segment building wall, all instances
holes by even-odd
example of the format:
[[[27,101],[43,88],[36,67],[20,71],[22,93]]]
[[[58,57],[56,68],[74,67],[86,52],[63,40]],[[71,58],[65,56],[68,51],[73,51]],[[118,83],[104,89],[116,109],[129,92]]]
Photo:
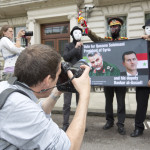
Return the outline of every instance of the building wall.
[[[122,4],[109,5],[101,6],[96,6],[89,11],[87,21],[89,28],[90,28],[100,36],[103,37],[107,36],[106,35],[106,18],[112,16],[126,16],[127,18],[127,36],[129,39],[132,38],[136,38],[141,37],[139,36],[143,34],[142,26],[145,22],[145,13],[150,13],[150,0],[146,0],[148,1],[131,2]],[[66,3],[62,5],[60,4],[55,6],[53,2],[53,7],[44,7],[36,6],[38,7],[32,9],[32,7],[28,10],[27,8],[27,10],[23,17],[16,17],[17,15],[12,18],[0,18],[0,26],[4,25],[5,24],[10,24],[14,26],[20,26],[24,25],[28,27],[28,30],[32,30],[35,31],[34,37],[32,39],[32,43],[39,43],[41,42],[40,37],[40,24],[45,23],[49,23],[66,21],[70,21],[70,30],[71,30],[73,26],[78,24],[77,21],[76,17],[78,16],[78,12],[79,10],[83,10],[83,18],[85,15],[85,5],[87,5],[91,4],[96,5],[95,0],[84,0],[84,2],[79,6],[75,3],[68,5]],[[88,37],[84,37],[83,40],[85,42],[90,42],[90,40]],[[20,7],[19,5],[15,7]],[[112,0],[107,0],[110,1]]]
[[[89,14],[88,20],[88,24],[92,31],[96,32],[98,36],[105,37],[106,35],[106,19],[107,17],[116,16],[126,16],[127,18],[127,37],[130,39],[134,38],[138,38],[143,34],[144,34],[142,27],[145,23],[145,13],[150,13],[150,1],[140,1],[142,2],[137,2],[131,3],[121,4],[105,6],[99,7],[101,6],[95,7],[93,8]],[[85,36],[84,41],[90,41],[90,40],[87,36],[86,38]],[[84,8],[84,4],[80,7],[83,9]],[[93,4],[91,3],[86,3],[89,4]]]

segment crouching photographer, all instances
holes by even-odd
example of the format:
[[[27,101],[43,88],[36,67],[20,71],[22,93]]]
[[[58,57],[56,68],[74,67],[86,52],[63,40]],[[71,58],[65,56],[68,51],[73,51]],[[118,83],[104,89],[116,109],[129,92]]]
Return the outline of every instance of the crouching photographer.
[[[90,67],[86,65],[81,65],[82,70],[84,70],[80,77],[76,78],[73,78],[73,73],[69,69],[67,72],[70,79],[73,85],[79,94],[79,102],[73,119],[71,123],[66,132],[66,133],[61,129],[58,126],[51,118],[50,114],[55,104],[61,93],[61,92],[57,90],[56,85],[58,79],[61,72],[61,56],[54,50],[50,47],[45,45],[40,44],[38,45],[33,45],[28,47],[20,54],[18,58],[15,66],[15,70],[14,74],[16,78],[12,78],[13,80],[6,81],[0,82],[0,91],[2,94],[5,89],[11,88],[20,90],[26,93],[26,95],[18,92],[15,92],[10,95],[0,111],[0,133],[0,146],[3,150],[7,147],[15,147],[19,149],[42,149],[69,150],[80,149],[84,134],[86,123],[87,110],[88,108],[90,93],[90,80],[89,75]],[[41,101],[37,104],[39,98],[45,98],[48,97],[46,100]]]

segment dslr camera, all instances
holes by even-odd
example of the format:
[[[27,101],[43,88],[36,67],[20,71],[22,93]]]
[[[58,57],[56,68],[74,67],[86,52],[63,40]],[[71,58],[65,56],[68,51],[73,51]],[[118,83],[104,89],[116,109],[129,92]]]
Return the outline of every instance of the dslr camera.
[[[25,35],[23,36],[33,36],[33,31],[25,31]]]
[[[61,72],[58,79],[57,84],[57,89],[60,91],[64,92],[68,92],[77,93],[77,92],[73,85],[71,81],[74,78],[77,78],[81,76],[84,70],[85,69],[80,68],[81,65],[89,65],[85,62],[86,61],[82,59],[80,60],[75,64],[73,65],[70,63],[66,62],[62,62],[61,65]],[[71,79],[68,76],[67,71],[70,70],[71,70],[73,74],[73,78]]]

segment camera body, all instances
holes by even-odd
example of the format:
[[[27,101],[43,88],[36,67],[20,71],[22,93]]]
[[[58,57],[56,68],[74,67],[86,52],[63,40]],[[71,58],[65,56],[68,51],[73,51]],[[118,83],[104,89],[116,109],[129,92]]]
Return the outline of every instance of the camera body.
[[[67,72],[69,70],[71,70],[75,78],[77,78],[81,76],[84,70],[85,69],[80,68],[81,65],[88,65],[85,61],[81,60],[79,60],[76,64],[72,65],[71,63],[66,62],[62,62],[61,65],[61,72],[58,79],[57,84],[57,88],[59,91],[66,92],[77,93],[77,92],[69,78]]]
[[[25,31],[25,35],[23,36],[33,36],[33,31]]]

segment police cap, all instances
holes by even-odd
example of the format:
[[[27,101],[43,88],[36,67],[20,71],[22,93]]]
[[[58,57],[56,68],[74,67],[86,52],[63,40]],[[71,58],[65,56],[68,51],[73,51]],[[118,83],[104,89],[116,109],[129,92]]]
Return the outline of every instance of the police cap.
[[[123,20],[121,18],[117,17],[112,17],[108,19],[108,24],[109,26],[116,25],[123,25]]]

